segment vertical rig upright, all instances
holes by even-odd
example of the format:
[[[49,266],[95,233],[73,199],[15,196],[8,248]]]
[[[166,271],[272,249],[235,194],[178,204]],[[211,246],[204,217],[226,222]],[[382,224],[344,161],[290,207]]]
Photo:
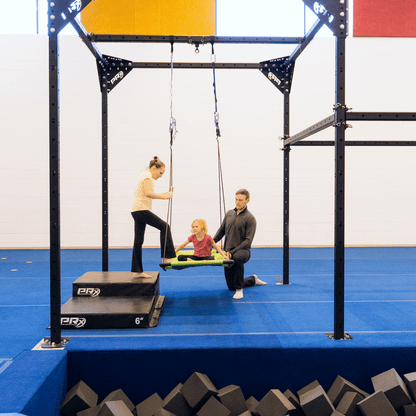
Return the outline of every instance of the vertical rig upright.
[[[289,284],[289,218],[289,207],[290,185],[289,181],[290,165],[290,145],[286,145],[283,150],[284,154],[283,178],[284,176],[283,191],[283,211],[284,215],[283,236],[283,284]],[[290,93],[287,89],[284,93],[284,137],[289,137],[290,133],[290,128],[289,124],[290,116]]]
[[[49,58],[48,64],[49,76],[49,170],[50,202],[49,206],[50,226],[50,325],[51,335],[48,347],[56,348],[61,346],[61,340],[65,345],[66,341],[61,339],[61,229],[60,206],[60,120],[59,97],[59,33],[68,23],[73,21],[78,13],[93,0],[76,1],[72,0],[48,0],[48,36]]]
[[[109,206],[108,201],[108,93],[107,88],[103,88],[101,93],[102,99],[102,271],[109,271],[109,238],[108,234],[109,214],[108,210]],[[106,83],[106,76],[103,80],[99,80]]]
[[[50,192],[50,308],[51,346],[59,346],[61,343],[61,326],[60,318],[61,296],[61,252],[60,213],[60,131],[59,126],[60,122],[59,105],[59,56],[58,31],[55,26],[55,4],[49,1],[48,8],[49,69],[49,114],[50,118],[49,131],[49,170]]]
[[[50,307],[51,345],[60,345],[61,341],[60,315],[61,299],[61,252],[60,217],[60,170],[59,149],[60,145],[59,124],[59,65],[58,42],[58,32],[49,30],[49,37],[49,112],[50,118],[49,133],[50,137],[49,142],[49,171],[50,193]]]
[[[335,180],[334,245],[334,339],[344,339],[344,308],[345,286],[344,282],[345,264],[345,140],[346,118],[345,93],[345,37],[337,36],[336,41],[336,84],[335,105],[334,109],[335,113]]]

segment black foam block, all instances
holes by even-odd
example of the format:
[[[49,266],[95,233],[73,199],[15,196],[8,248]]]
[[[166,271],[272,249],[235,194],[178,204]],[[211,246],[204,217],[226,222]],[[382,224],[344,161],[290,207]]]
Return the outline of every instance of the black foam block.
[[[126,404],[123,400],[118,400],[114,401],[106,401],[101,408],[100,413],[99,411],[98,416],[131,416],[133,415]]]
[[[416,404],[412,403],[413,404],[405,405],[397,410],[399,415],[400,416],[416,416]]]
[[[230,385],[218,390],[217,399],[231,412],[231,416],[238,416],[248,410],[245,399],[240,387],[235,385]]]
[[[156,393],[154,393],[154,394],[143,401],[136,406],[136,411],[138,416],[154,416],[158,410],[162,408],[163,404],[163,401],[161,397]]]
[[[102,405],[106,402],[113,401],[120,401],[120,400],[124,402],[128,408],[131,413],[135,408],[134,404],[133,404],[124,392],[120,389],[119,389],[112,392],[102,401],[101,405]]]
[[[361,416],[358,408],[356,404],[364,399],[363,396],[355,392],[348,391],[344,395],[336,408],[338,412],[346,416]]]
[[[215,398],[216,397],[211,396],[197,413],[197,416],[230,416],[231,412]]]
[[[80,412],[78,412],[77,411],[76,416],[97,416],[102,406],[100,405],[98,405],[91,408],[89,408]]]
[[[394,368],[389,370],[371,378],[373,385],[375,391],[382,391],[390,402],[392,406],[396,409],[407,404],[411,404],[411,398],[404,382],[398,374]]]
[[[284,416],[289,413],[293,413],[295,408],[290,402],[283,394],[280,390],[274,389],[269,391],[259,403],[256,408],[257,411],[260,416]]]
[[[363,416],[399,416],[395,410],[385,395],[382,391],[377,391],[361,401],[357,404]]]
[[[75,416],[79,412],[88,409],[97,405],[98,396],[84,381],[80,381],[66,394],[61,406],[61,416]]]
[[[239,415],[240,416],[252,416],[253,413],[250,411],[248,410],[244,412]]]
[[[209,398],[217,394],[217,390],[215,387],[206,375],[196,372],[195,371],[188,379],[184,384],[180,390],[183,396],[186,400],[192,409],[192,410],[196,412],[207,402]]]
[[[346,392],[355,392],[359,394],[364,398],[368,397],[370,395],[365,392],[350,382],[338,375],[331,386],[327,393],[329,398],[335,407],[337,407],[342,398]]]
[[[312,390],[308,390],[299,397],[301,406],[306,416],[330,416],[335,410],[335,409],[332,403],[321,385],[319,385]]]
[[[299,397],[304,394],[308,391],[312,390],[317,387],[321,385],[320,384],[317,379],[311,383],[307,385],[301,389],[297,391],[297,393],[298,397]]]
[[[416,402],[416,372],[412,372],[414,373],[409,373],[404,375],[403,377],[409,392],[414,402]]]
[[[182,394],[181,389],[184,386],[180,383],[169,393],[163,401],[163,409],[173,413],[177,416],[189,416],[192,410],[190,406]]]

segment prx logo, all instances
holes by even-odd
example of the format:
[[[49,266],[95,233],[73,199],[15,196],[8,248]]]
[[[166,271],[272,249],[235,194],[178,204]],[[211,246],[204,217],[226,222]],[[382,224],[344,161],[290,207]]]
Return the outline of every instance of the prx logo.
[[[274,74],[272,72],[268,72],[268,79],[275,82],[279,85],[281,84],[281,80]]]
[[[72,13],[74,11],[78,12],[80,11],[82,7],[82,3],[81,0],[74,0],[70,5],[68,8],[69,12]]]
[[[67,8],[68,12],[72,15],[75,11],[76,14],[80,12],[82,7],[82,1],[80,0],[74,0]],[[64,21],[65,19],[66,21],[67,17],[62,11],[61,16]]]
[[[84,327],[86,322],[86,318],[74,317],[61,317],[61,326],[73,326],[76,328],[80,328]]]
[[[78,288],[77,295],[80,296],[88,296],[95,297],[99,296],[100,292],[100,289],[98,288]]]
[[[121,80],[123,77],[125,72],[121,71],[119,72],[111,79],[110,83],[113,85],[117,80]]]
[[[320,4],[319,2],[315,2],[313,7],[314,9],[314,11],[317,15],[322,14],[325,16],[329,15],[328,18],[329,23],[330,23],[334,20],[334,16],[329,14],[327,10],[324,5]]]

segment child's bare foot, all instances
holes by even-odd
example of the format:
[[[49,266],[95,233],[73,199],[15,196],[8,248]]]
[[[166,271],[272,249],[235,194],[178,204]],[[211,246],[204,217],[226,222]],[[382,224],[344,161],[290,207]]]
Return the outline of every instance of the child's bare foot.
[[[172,259],[164,258],[163,259],[163,263],[171,263],[172,261]]]
[[[152,276],[147,274],[143,272],[141,273],[134,273],[133,276],[135,278],[152,278]]]

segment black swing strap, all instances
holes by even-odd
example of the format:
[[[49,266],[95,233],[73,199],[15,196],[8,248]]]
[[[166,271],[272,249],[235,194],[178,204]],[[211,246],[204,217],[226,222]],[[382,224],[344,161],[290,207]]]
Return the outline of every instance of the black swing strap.
[[[169,191],[173,186],[173,144],[175,140],[177,131],[176,128],[176,120],[173,116],[173,41],[171,44],[171,68],[170,91],[170,123],[169,127],[170,135],[170,164]],[[167,218],[166,223],[171,227],[173,207],[172,199],[168,200]],[[164,259],[166,256],[166,246],[168,230],[168,227],[166,227],[165,237],[165,241],[163,253]]]
[[[215,65],[216,59],[214,49],[214,45],[212,42],[212,52],[211,56],[213,71],[213,83],[214,99],[215,107],[214,116],[214,120],[216,131],[217,148],[218,160],[218,169],[219,191],[220,219],[220,225],[222,222],[226,212],[225,201],[225,195],[223,182],[222,165],[221,160],[220,143],[219,139],[221,135],[220,133],[219,122],[218,104],[216,88]]]

